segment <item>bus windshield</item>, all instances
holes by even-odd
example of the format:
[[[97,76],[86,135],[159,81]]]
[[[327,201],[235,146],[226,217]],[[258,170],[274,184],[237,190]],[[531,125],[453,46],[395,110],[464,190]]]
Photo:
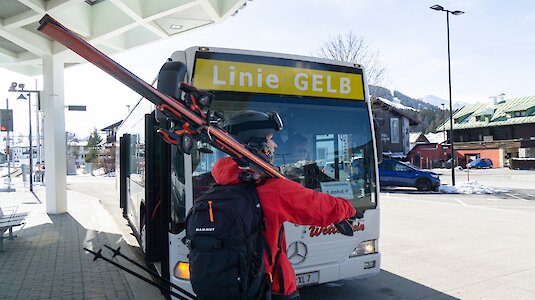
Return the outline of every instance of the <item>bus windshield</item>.
[[[234,113],[244,110],[254,110],[264,112],[276,111],[281,116],[285,129],[274,134],[273,140],[279,145],[275,151],[275,165],[279,167],[284,176],[309,188],[349,199],[354,207],[364,209],[376,207],[376,192],[374,152],[368,108],[365,101],[353,101],[333,99],[276,95],[217,92],[216,99],[210,108],[219,112],[229,119]],[[193,151],[194,189],[196,195],[210,186],[204,179],[218,159],[227,155],[211,147],[212,153]]]

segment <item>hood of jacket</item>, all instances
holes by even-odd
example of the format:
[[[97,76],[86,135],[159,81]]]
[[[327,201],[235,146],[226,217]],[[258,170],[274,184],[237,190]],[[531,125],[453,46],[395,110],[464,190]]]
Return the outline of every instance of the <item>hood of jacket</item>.
[[[235,185],[240,183],[240,180],[238,179],[238,175],[241,171],[236,162],[230,157],[225,157],[218,160],[212,169],[212,175],[216,182],[220,185]]]

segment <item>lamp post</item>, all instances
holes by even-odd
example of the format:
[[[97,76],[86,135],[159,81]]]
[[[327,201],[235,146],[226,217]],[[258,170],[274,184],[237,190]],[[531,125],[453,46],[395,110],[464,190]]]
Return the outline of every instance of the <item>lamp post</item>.
[[[40,96],[40,90],[24,90],[25,84],[21,83],[17,84],[16,82],[12,82],[8,92],[27,93],[28,98],[29,116],[29,171],[30,189],[33,193],[33,154],[32,131],[32,124],[31,119],[32,115],[31,106],[31,93],[37,93],[38,100]],[[25,94],[20,94],[17,100],[26,100]]]
[[[13,129],[8,127],[13,127],[11,123],[10,126],[8,125],[6,129],[7,134],[6,143],[6,151],[7,163],[8,171],[7,175],[8,177],[7,186],[5,190],[7,192],[14,192],[15,190],[11,185],[11,156],[12,158],[11,152],[12,150],[11,145],[11,141],[10,132]],[[9,100],[10,99],[6,98],[6,110],[10,111],[9,110]],[[12,119],[11,122],[12,124]]]
[[[447,30],[447,38],[448,60],[448,71],[449,93],[450,120],[450,138],[449,136],[452,159],[451,169],[452,175],[452,185],[455,186],[455,175],[454,171],[455,165],[454,138],[453,133],[453,113],[452,104],[451,81],[451,74],[450,53],[450,49],[449,26],[449,15],[450,13],[454,15],[460,15],[465,12],[457,10],[453,11],[450,11],[439,5],[434,5],[429,8],[437,11],[441,11],[446,12]]]

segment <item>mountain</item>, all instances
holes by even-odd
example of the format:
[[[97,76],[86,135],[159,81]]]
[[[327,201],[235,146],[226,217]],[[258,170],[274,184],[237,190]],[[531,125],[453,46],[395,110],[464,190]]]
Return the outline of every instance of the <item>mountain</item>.
[[[431,95],[427,95],[420,99],[425,102],[433,105],[439,107],[443,104],[445,105],[445,109],[449,107],[449,100],[446,100],[441,98],[437,96]]]
[[[431,95],[427,95],[420,99],[421,100],[428,103],[436,106],[440,108],[442,107],[442,104],[444,104],[444,107],[447,111],[449,108],[449,100],[443,99],[437,96]],[[454,111],[459,109],[469,104],[469,103],[461,101],[457,101],[453,103],[453,109]]]
[[[454,111],[458,110],[467,105],[469,105],[469,103],[468,102],[458,101],[453,104],[453,111]]]
[[[395,90],[392,92],[387,88],[376,86],[370,86],[370,94],[374,96],[383,98],[395,103],[399,103],[404,106],[415,109],[405,109],[403,110],[406,114],[419,121],[421,124],[411,127],[411,131],[418,132],[422,132],[425,134],[431,132],[443,122],[445,115],[441,108],[441,103],[449,104],[447,103],[449,102],[435,96],[426,96],[426,99],[432,103],[418,99],[413,98]],[[449,109],[449,105],[444,108],[447,112]],[[399,106],[395,105],[394,106],[399,108]]]

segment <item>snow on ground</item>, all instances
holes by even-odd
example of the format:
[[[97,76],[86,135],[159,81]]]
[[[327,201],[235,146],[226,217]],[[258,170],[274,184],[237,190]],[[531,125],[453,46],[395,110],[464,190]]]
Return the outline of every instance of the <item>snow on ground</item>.
[[[105,173],[105,172],[104,168],[102,168],[96,169],[91,172],[89,172],[83,168],[78,168],[76,172],[76,175],[81,176],[98,176],[111,177],[115,177],[115,172],[113,172]]]
[[[499,192],[503,192],[503,190],[497,190],[491,187],[481,185],[476,181],[471,181],[463,183],[457,184],[456,186],[446,185],[441,185],[439,188],[439,192],[446,194],[495,194]]]

